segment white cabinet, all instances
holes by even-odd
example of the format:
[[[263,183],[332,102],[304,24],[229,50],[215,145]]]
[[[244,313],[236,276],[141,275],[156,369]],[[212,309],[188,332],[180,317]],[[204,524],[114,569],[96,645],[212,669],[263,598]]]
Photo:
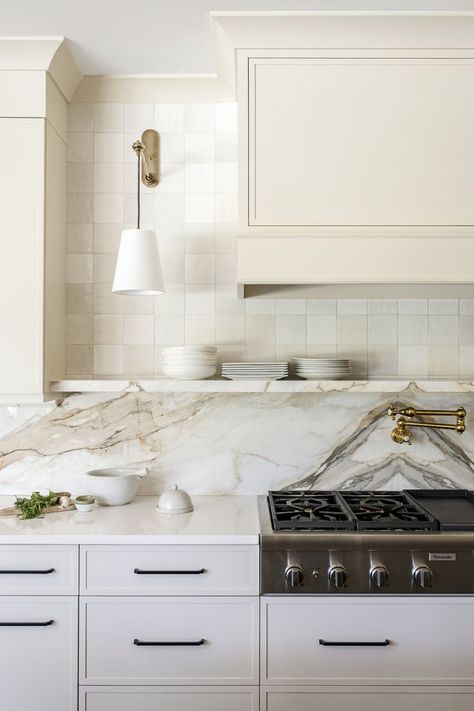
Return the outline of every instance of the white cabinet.
[[[84,545],[80,552],[80,623],[79,662],[81,711],[149,711],[165,708],[171,711],[259,711],[259,546],[235,545]]]
[[[261,711],[316,711],[342,711],[346,709],[353,711],[397,711],[445,711],[450,708],[460,711],[471,711],[474,707],[474,689],[468,687],[460,688],[445,687],[416,689],[408,687],[394,687],[389,689],[377,687],[366,689],[354,687],[344,689],[330,688],[317,689],[296,687],[287,687],[283,689],[271,689],[262,693]]]
[[[0,596],[5,595],[78,595],[78,547],[73,545],[0,545]]]
[[[83,594],[94,595],[259,595],[259,563],[258,546],[221,545],[195,546],[172,545],[144,546],[94,546],[81,546],[81,590]]]
[[[258,684],[258,600],[250,598],[165,598],[124,598],[88,597],[81,602],[81,683],[98,684]]]
[[[281,599],[267,598],[262,601],[262,676],[267,684],[331,684],[335,685],[366,684],[474,685],[474,639],[472,633],[474,621],[474,598],[443,598],[426,596],[422,598],[325,598]],[[346,646],[348,642],[378,643],[382,646]],[[390,642],[385,647],[381,644],[386,640]],[[323,642],[329,642],[334,644],[327,647]]]
[[[77,598],[73,597],[1,597],[0,602],[0,673],[1,705],[3,709],[21,711],[31,709],[38,711],[75,711],[77,705]]]
[[[0,399],[7,401],[41,401],[49,389],[49,382],[64,373],[65,265],[65,143],[45,118],[0,118],[0,191],[2,208],[0,212],[0,332],[2,336],[2,347],[0,351]]]
[[[80,697],[80,711],[139,711],[157,711],[163,709],[167,711],[258,711],[259,707],[258,688],[234,687],[167,687],[163,688],[145,687],[123,687],[119,689],[115,687],[82,687]]]

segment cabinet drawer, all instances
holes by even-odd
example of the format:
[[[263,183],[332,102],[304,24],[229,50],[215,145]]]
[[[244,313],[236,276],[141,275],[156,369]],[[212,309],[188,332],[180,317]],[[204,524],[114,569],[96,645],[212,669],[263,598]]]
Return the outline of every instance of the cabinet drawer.
[[[258,689],[240,687],[167,687],[163,688],[143,687],[80,687],[80,711],[150,711],[258,711]]]
[[[182,546],[178,545],[164,546],[133,546],[81,546],[81,590],[83,594],[100,595],[259,595],[259,546]]]
[[[0,545],[0,595],[78,595],[78,547],[63,545]]]
[[[10,711],[24,711],[32,709],[36,711],[75,711],[77,702],[77,620],[78,608],[77,597],[5,597],[0,600],[0,670],[1,708]]]
[[[343,689],[317,690],[301,687],[268,690],[262,694],[261,711],[316,711],[339,711],[347,709],[351,711],[395,711],[445,711],[450,708],[460,711],[471,711],[474,707],[474,690],[468,687],[428,688],[398,687],[390,689],[377,687],[366,689],[355,687]]]
[[[119,598],[92,597],[81,600],[81,683],[101,684],[258,684],[258,598],[190,598],[177,600],[172,598]]]
[[[474,624],[474,598],[390,598],[386,598],[290,599],[267,598],[263,601],[262,626],[262,675],[270,684],[420,684],[429,685],[452,684],[461,685],[474,683],[474,636],[472,632]],[[347,646],[348,643],[377,643],[382,646]],[[390,643],[383,646],[386,639]]]

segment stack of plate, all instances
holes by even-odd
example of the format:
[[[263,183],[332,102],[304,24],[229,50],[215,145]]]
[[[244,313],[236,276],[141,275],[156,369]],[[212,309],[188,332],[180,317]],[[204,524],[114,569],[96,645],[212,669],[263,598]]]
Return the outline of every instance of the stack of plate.
[[[234,380],[277,380],[288,376],[288,362],[283,362],[267,361],[265,362],[249,362],[223,363],[222,368],[222,373],[223,377]]]
[[[350,360],[346,359],[316,358],[294,358],[292,361],[294,368],[295,374],[300,377],[305,379],[324,380],[338,380],[352,375],[352,370]]]
[[[178,347],[163,348],[163,373],[168,377],[180,380],[199,380],[211,377],[216,374],[217,356],[217,348],[214,346],[182,346]]]

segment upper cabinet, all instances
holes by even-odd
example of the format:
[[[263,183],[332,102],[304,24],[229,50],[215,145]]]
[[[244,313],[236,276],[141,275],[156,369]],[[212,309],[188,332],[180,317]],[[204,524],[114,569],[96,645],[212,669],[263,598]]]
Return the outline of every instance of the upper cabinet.
[[[310,52],[298,56],[248,58],[248,192],[247,225],[267,227],[377,227],[454,227],[474,225],[474,142],[471,135],[474,122],[474,60],[450,58],[385,58],[380,56],[332,57],[312,56]]]
[[[63,377],[65,370],[65,233],[66,121],[67,101],[79,75],[68,64],[61,41],[12,41],[1,55],[0,87],[2,97],[0,101],[0,201],[0,331],[2,338],[0,353],[0,402],[38,402],[55,396],[50,394],[50,382]],[[6,57],[11,63],[4,68]]]

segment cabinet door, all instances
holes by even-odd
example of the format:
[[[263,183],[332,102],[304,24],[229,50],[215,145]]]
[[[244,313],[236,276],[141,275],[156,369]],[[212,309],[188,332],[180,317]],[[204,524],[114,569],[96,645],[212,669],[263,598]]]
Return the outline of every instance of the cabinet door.
[[[426,596],[414,598],[385,597],[332,599],[311,597],[302,599],[266,598],[262,601],[262,677],[270,684],[344,685],[365,684],[392,685],[396,684],[447,685],[474,685],[474,638],[472,632],[474,621],[474,601],[471,597],[443,598]]]
[[[136,684],[205,685],[214,684],[247,685],[258,684],[258,598],[204,597],[197,598],[105,597],[88,597],[81,600],[81,684]]]
[[[138,711],[258,711],[258,688],[243,687],[115,687],[80,687],[80,711]]]
[[[250,59],[248,65],[249,127],[248,174],[249,186],[248,225],[263,226],[374,227],[472,226],[474,222],[474,144],[471,139],[474,120],[474,94],[470,89],[474,81],[473,60],[393,58],[317,58],[306,56]]]
[[[43,389],[43,270],[44,248],[44,178],[45,121],[41,119],[0,119],[0,193],[1,199],[0,222],[0,332],[2,336],[2,345],[0,349],[0,393],[25,394],[41,394]]]
[[[267,690],[262,693],[261,711],[316,711],[340,711],[348,709],[355,711],[398,711],[443,711],[450,708],[459,711],[471,711],[474,707],[474,689],[468,687],[427,689],[400,688],[384,689],[379,688],[365,689],[354,687],[343,690],[338,690],[334,688],[327,690],[317,690],[293,687],[279,690]]]
[[[144,546],[112,546],[81,546],[81,590],[83,594],[96,595],[259,595],[259,547],[254,545],[246,546],[195,546],[172,545]]]
[[[77,598],[69,597],[1,597],[0,605],[0,707],[6,711],[54,711],[75,711],[77,705]]]

